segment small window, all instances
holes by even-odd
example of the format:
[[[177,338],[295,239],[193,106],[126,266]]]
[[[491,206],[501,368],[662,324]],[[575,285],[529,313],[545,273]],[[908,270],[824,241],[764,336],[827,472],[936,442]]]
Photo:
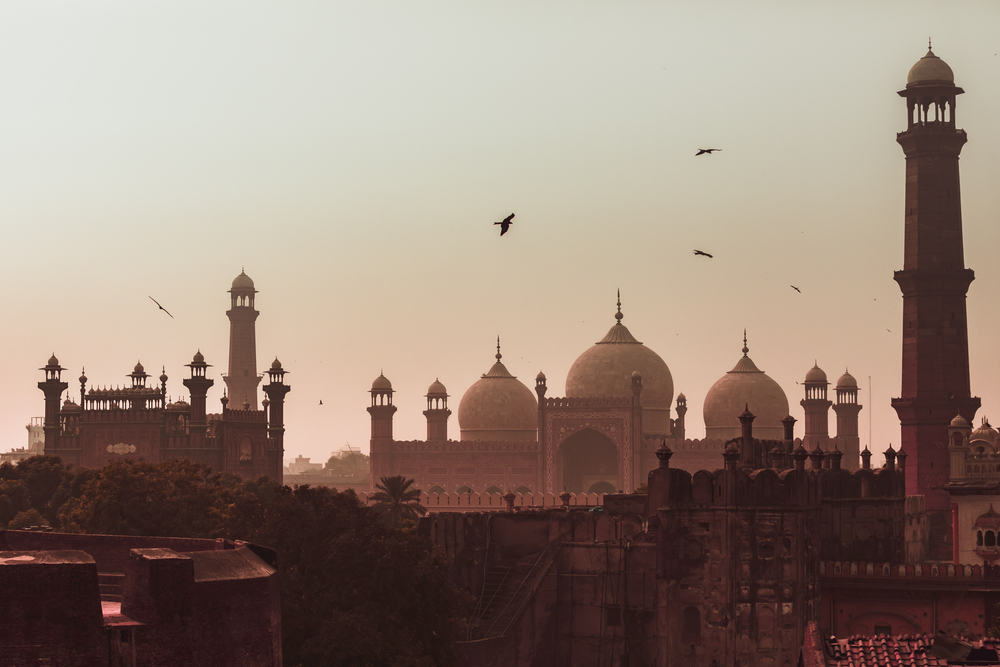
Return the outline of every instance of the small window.
[[[994,531],[986,531],[985,536],[984,545],[988,547],[996,547],[996,535]]]
[[[876,624],[874,627],[874,634],[877,635],[892,636],[891,626],[887,624]]]

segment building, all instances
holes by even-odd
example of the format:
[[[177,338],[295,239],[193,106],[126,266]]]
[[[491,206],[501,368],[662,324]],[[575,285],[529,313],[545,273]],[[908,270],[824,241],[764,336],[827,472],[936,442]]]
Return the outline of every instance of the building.
[[[26,427],[28,434],[28,443],[26,447],[13,449],[9,452],[4,452],[0,453],[0,463],[9,463],[14,464],[29,457],[42,454],[44,449],[44,431],[43,422],[41,417],[34,417]]]
[[[237,392],[242,401],[232,406],[228,393],[221,398],[221,412],[208,413],[207,394],[215,381],[207,376],[209,365],[199,350],[188,365],[191,375],[183,380],[190,399],[167,403],[167,375],[163,371],[156,386],[139,362],[128,376],[130,383],[116,388],[88,388],[86,374],[80,376],[80,402],[76,404],[67,391],[69,384],[61,379],[63,368],[54,354],[43,368],[45,380],[37,384],[45,395],[45,413],[42,425],[45,455],[59,456],[67,464],[97,469],[119,458],[143,459],[154,463],[171,458],[185,458],[211,466],[213,470],[252,479],[264,476],[280,481],[283,467],[283,404],[290,387],[284,381],[285,370],[276,358],[266,373],[268,377],[262,409],[256,408],[256,390],[262,378],[256,375],[254,322],[258,313],[253,308],[255,291],[253,281],[243,272],[233,282],[231,293],[231,345],[229,374],[224,377],[230,392]]]
[[[674,397],[673,377],[662,357],[635,338],[624,324],[619,298],[614,324],[605,336],[578,357],[566,377],[566,397],[547,397],[547,377],[541,372],[535,378],[534,393],[504,366],[498,340],[495,364],[462,395],[458,411],[460,440],[448,438],[448,389],[436,379],[426,393],[427,440],[399,441],[393,437],[394,389],[383,373],[373,382],[370,392],[372,485],[383,476],[401,475],[414,479],[417,487],[433,493],[475,492],[480,494],[527,493],[612,493],[633,490],[645,482],[645,473],[657,465],[655,452],[665,440],[671,444],[677,466],[692,472],[717,465],[728,441],[742,436],[739,415],[747,409],[759,415],[755,428],[765,439],[782,440],[795,420],[788,415],[788,401],[783,389],[751,360],[744,331],[742,358],[707,391],[703,412],[706,439],[685,439],[687,400],[683,393]],[[810,451],[841,451],[850,470],[859,468],[858,412],[857,383],[848,372],[838,381],[836,406],[826,400],[826,375],[817,367],[808,373],[806,406]],[[826,415],[832,405],[837,415],[838,435],[829,436]]]
[[[255,545],[225,540],[47,533],[0,530],[0,587],[5,599],[0,611],[0,661],[4,665],[78,665],[82,666],[133,665],[165,666],[182,665],[211,667],[238,664],[250,667],[278,667],[282,664],[279,586],[274,550]]]

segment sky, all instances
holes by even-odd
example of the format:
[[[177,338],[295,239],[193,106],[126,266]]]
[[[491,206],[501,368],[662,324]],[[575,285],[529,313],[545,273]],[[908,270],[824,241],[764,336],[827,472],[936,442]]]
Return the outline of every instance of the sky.
[[[738,362],[745,327],[752,360],[784,388],[796,419],[802,419],[800,381],[816,361],[833,383],[847,367],[861,384],[861,442],[879,453],[899,442],[899,425],[889,399],[899,394],[902,300],[892,272],[902,268],[904,159],[894,135],[907,125],[902,90],[909,68],[926,53],[928,36],[963,88],[955,116],[970,138],[961,155],[966,265],[977,272],[968,299],[972,391],[983,399],[980,416],[1000,418],[1000,357],[997,353],[1000,224],[1000,4],[993,2],[692,2],[528,1],[116,2],[0,2],[0,279],[5,381],[0,388],[0,451],[25,446],[28,420],[44,413],[39,370],[54,351],[78,400],[77,376],[84,366],[92,386],[120,385],[138,359],[153,376],[165,366],[171,398],[184,397],[185,365],[200,348],[216,381],[208,399],[217,411],[228,357],[228,288],[243,268],[256,284],[258,367],[262,372],[276,355],[288,372],[285,455],[322,461],[345,446],[368,451],[370,384],[383,371],[394,385],[396,439],[424,439],[427,387],[438,377],[451,395],[450,435],[457,439],[460,396],[492,365],[499,335],[506,368],[528,385],[544,370],[551,396],[562,396],[571,363],[613,326],[617,289],[630,332],[663,358],[688,402],[688,437],[703,437],[702,404],[708,388]],[[492,223],[513,212],[515,223],[502,239]],[[696,158],[706,146],[723,150]]]

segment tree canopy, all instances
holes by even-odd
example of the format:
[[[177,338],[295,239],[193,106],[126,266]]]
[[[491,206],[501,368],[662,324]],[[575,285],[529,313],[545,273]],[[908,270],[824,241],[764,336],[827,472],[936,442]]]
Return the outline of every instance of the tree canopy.
[[[414,481],[403,476],[381,477],[380,482],[374,486],[379,490],[371,496],[370,500],[375,502],[373,509],[389,526],[395,528],[400,527],[407,521],[414,522],[426,513],[426,508],[419,503],[421,491],[413,487]]]

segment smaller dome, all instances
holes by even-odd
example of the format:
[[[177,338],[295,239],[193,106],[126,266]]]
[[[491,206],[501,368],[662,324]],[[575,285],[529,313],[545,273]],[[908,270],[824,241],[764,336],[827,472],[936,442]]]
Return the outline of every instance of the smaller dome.
[[[845,373],[839,378],[836,385],[838,389],[857,389],[858,387],[857,381],[845,368]]]
[[[679,393],[677,396],[677,400],[680,401],[686,401],[686,397],[683,393]]]
[[[383,391],[387,390],[391,392],[392,388],[391,382],[383,375],[385,374],[380,374],[373,382],[371,387],[372,391],[376,391],[380,390]]]
[[[818,363],[814,363],[814,367],[809,370],[805,377],[805,383],[820,383],[824,384],[828,383],[827,376],[825,372],[818,367]]]
[[[254,283],[252,279],[244,273],[246,272],[241,270],[241,274],[234,279],[232,283],[232,289],[237,290],[254,290]]]
[[[48,366],[59,366],[59,362],[57,358],[54,354],[50,357],[50,358],[47,363]]]
[[[81,375],[79,378],[79,383],[83,383],[87,382],[88,379],[85,374],[85,372],[82,368]]]
[[[137,362],[137,363],[134,368],[133,372],[137,374],[141,374],[144,373],[144,368],[141,363]]]
[[[968,421],[960,414],[959,414],[950,422],[950,426],[955,427],[969,427],[970,425]]]
[[[536,377],[536,381],[545,381],[546,377],[543,372],[540,371],[537,375]]]
[[[642,374],[637,370],[636,370],[631,373],[631,377],[635,379],[640,379],[642,378]]]
[[[437,379],[429,386],[427,392],[427,396],[447,396],[447,391],[444,385]]]
[[[1000,527],[1000,515],[994,509],[991,503],[989,510],[985,513],[977,518],[975,523],[976,527],[986,528],[995,530]]]
[[[946,83],[954,86],[954,75],[952,69],[929,49],[926,55],[917,62],[910,70],[907,77],[907,87],[925,83]]]
[[[274,361],[272,363],[270,367],[271,372],[272,371],[279,371],[283,370],[280,362],[277,357],[276,357]]]
[[[205,359],[203,354],[198,350],[192,359],[192,363],[199,364],[204,363]]]
[[[82,412],[82,408],[70,399],[66,398],[63,404],[61,411],[63,413],[71,413]]]
[[[971,442],[979,440],[984,440],[988,442],[992,445],[995,445],[1000,435],[996,429],[992,428],[986,418],[983,418],[981,426],[970,433],[969,441]]]

